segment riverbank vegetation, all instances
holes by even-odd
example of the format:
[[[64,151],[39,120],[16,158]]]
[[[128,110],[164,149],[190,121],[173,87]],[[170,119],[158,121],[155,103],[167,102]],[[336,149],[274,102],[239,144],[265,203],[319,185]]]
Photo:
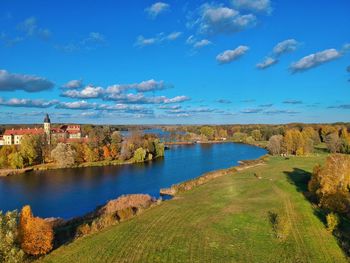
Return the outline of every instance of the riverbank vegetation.
[[[46,254],[52,250],[54,237],[53,227],[51,223],[41,218],[33,216],[30,206],[24,206],[20,213],[16,211],[10,211],[5,214],[0,213],[0,262],[11,263],[29,262],[38,257]]]
[[[275,125],[230,125],[196,126],[186,126],[164,127],[164,129],[170,131],[170,141],[194,142],[198,141],[202,142],[211,141],[229,141],[250,144],[268,148],[271,154],[280,155],[280,154],[291,155],[307,155],[313,152],[316,148],[323,144],[330,153],[350,153],[350,137],[349,132],[350,128],[350,124],[346,123],[328,124],[307,124],[293,123],[295,124]]]
[[[33,216],[30,205],[24,206],[19,214],[17,211],[10,211],[3,215],[0,210],[0,262],[9,263],[31,262],[48,253],[53,249],[65,244],[89,235],[97,233],[109,227],[129,219],[140,214],[147,209],[160,203],[149,195],[141,194],[135,194],[133,195],[122,196],[117,199],[109,201],[103,206],[96,208],[96,210],[84,216],[75,218],[67,221],[53,218],[45,219]]]
[[[307,195],[308,199],[322,209],[325,214],[327,214],[326,219],[328,230],[335,235],[338,239],[345,252],[350,256],[350,234],[349,236],[350,223],[350,155],[334,154],[328,157],[323,165],[316,165],[313,170],[311,177],[308,183],[308,191]]]
[[[88,139],[81,142],[65,143],[55,141],[48,145],[44,137],[36,135],[24,135],[20,145],[2,146],[0,149],[0,169],[20,169],[37,165],[41,168],[62,167],[71,167],[78,166],[82,164],[105,163],[141,162],[164,156],[164,144],[154,135],[135,132],[126,137],[122,137],[118,131],[111,132],[111,130],[105,127],[104,129],[91,129],[88,135]]]
[[[314,166],[325,162],[326,154],[317,155],[282,157],[278,156],[269,158],[264,165],[255,167],[218,177],[188,191],[182,192],[173,199],[144,212],[139,216],[108,228],[101,232],[84,237],[66,246],[62,246],[43,259],[43,262],[169,262],[173,261],[184,262],[330,262],[347,262],[346,257],[337,242],[338,241],[327,228],[326,213],[317,206],[313,206],[305,197],[308,182]]]

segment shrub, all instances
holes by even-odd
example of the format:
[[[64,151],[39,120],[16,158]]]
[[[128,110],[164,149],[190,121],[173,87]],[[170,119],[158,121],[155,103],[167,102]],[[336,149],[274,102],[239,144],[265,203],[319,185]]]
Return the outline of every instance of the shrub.
[[[17,211],[8,212],[4,215],[0,210],[0,262],[18,263],[24,261],[25,256],[24,252],[20,248],[19,239],[18,226],[18,222],[19,216]]]
[[[326,217],[327,225],[327,230],[332,233],[334,232],[334,231],[337,227],[339,223],[339,218],[337,214],[333,213],[329,213]]]
[[[279,214],[275,212],[269,211],[268,214],[270,223],[271,223],[274,233],[277,239],[278,239],[281,241],[285,241],[288,236],[290,232],[290,227],[291,229],[290,223],[288,219],[285,215],[279,215]]]
[[[153,202],[153,200],[151,196],[143,194],[134,194],[132,195],[128,195],[119,197],[118,199],[109,201],[106,205],[101,208],[98,212],[99,215],[116,214],[117,211],[130,207],[132,207],[138,209],[142,208],[143,209],[150,207]]]
[[[120,221],[123,221],[129,219],[133,217],[135,213],[135,211],[132,207],[128,207],[123,209],[122,209],[117,212],[117,216]]]
[[[91,229],[89,224],[84,224],[82,225],[81,225],[77,228],[75,238],[79,238],[87,235],[91,233]]]
[[[36,256],[41,255],[47,254],[48,252],[52,250],[53,244],[53,238],[54,236],[52,226],[47,222],[43,219],[37,217],[33,217],[30,206],[24,206],[21,213],[20,223],[21,245],[22,248],[25,253]]]

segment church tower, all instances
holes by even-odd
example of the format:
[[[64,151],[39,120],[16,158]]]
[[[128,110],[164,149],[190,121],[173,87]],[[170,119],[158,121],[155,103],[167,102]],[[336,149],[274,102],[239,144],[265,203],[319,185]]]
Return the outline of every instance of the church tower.
[[[44,121],[44,131],[46,135],[48,143],[49,145],[51,141],[51,122],[48,114],[46,114]]]

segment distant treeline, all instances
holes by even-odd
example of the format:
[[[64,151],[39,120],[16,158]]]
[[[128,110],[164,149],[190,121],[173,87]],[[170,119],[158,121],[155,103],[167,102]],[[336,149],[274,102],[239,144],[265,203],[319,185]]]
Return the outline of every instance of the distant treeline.
[[[168,126],[163,128],[170,132],[173,140],[188,141],[225,140],[259,145],[268,148],[271,154],[304,155],[313,152],[314,148],[322,143],[328,148],[329,152],[336,153],[350,153],[350,138],[349,133],[350,127],[350,123],[324,124],[308,124],[295,123],[283,125],[223,125],[201,126]],[[179,133],[181,131],[185,133]]]

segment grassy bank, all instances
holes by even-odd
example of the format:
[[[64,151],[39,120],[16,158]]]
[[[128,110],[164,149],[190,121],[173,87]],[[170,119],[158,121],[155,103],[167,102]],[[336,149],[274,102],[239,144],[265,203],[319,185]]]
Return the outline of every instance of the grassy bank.
[[[180,194],[174,199],[151,209],[138,217],[107,229],[100,233],[92,235],[60,248],[45,258],[43,262],[346,262],[345,257],[336,240],[325,228],[322,217],[304,197],[302,192],[305,188],[305,184],[314,165],[324,160],[325,155],[310,157],[293,157],[286,159],[279,157],[270,158],[267,164],[217,178],[205,184]],[[282,242],[275,237],[268,216],[269,211],[286,214],[291,227],[291,231],[286,240]],[[260,179],[254,175],[259,174]]]

